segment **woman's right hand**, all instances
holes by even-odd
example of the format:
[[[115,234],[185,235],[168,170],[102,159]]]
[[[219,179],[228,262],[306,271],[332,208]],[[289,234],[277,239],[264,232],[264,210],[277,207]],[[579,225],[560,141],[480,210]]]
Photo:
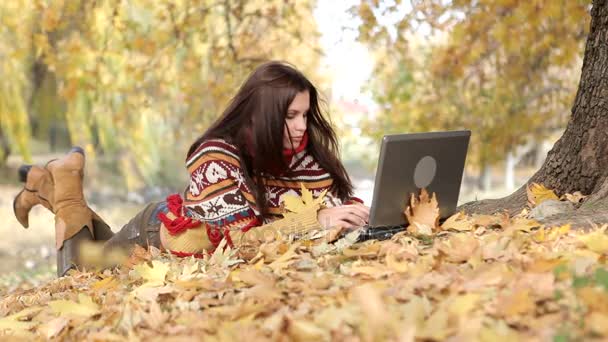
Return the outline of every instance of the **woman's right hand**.
[[[355,204],[345,205],[329,208],[319,210],[318,215],[318,220],[322,227],[326,229],[337,227],[349,229],[360,227],[366,225],[369,220],[369,216],[370,208],[362,204],[357,203]]]

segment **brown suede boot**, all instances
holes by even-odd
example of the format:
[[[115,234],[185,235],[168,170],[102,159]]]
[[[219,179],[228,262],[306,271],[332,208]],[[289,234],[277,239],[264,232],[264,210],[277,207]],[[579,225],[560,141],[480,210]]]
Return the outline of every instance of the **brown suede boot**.
[[[92,215],[84,198],[83,191],[83,182],[85,161],[84,152],[81,148],[73,148],[68,154],[61,158],[50,161],[45,167],[50,173],[52,177],[54,185],[54,198],[51,204],[55,214],[56,246],[58,250],[62,247],[65,240],[69,239],[86,227],[89,231],[92,238],[94,238],[94,234],[92,222]]]
[[[57,276],[63,276],[70,269],[79,264],[78,256],[81,242],[87,240],[107,240],[114,235],[109,226],[93,211],[88,206],[83,195],[83,183],[85,160],[84,151],[80,147],[75,147],[64,157],[48,162],[45,167],[49,172],[53,181],[54,187],[53,201],[50,203],[55,214],[55,224],[57,255]]]
[[[14,211],[18,220],[24,227],[28,227],[28,213],[34,205],[41,204],[55,214],[56,228],[57,265],[57,276],[63,276],[70,269],[78,264],[78,254],[81,241],[94,239],[104,241],[110,239],[114,234],[109,226],[105,223],[101,217],[87,206],[82,193],[82,179],[84,164],[84,154],[81,148],[73,148],[68,155],[60,159],[49,162],[45,168],[37,166],[23,165],[19,170],[20,180],[25,183],[24,189],[16,196],[13,205]],[[82,165],[75,161],[74,153],[82,155]],[[56,186],[59,188],[59,201],[55,201]],[[51,169],[55,170],[56,177],[48,170],[49,164]],[[66,214],[72,210],[78,215]],[[59,179],[58,186],[54,184]]]
[[[52,189],[53,185],[50,173],[44,168],[34,165],[24,165],[19,168],[18,174],[21,182],[25,183],[23,188],[14,199],[13,204],[13,209],[16,217],[20,224],[25,228],[29,228],[29,220],[28,216],[31,209],[36,205],[40,204],[52,211],[50,203],[52,202]],[[40,192],[44,194],[43,196]]]
[[[54,186],[50,172],[45,168],[35,165],[22,165],[18,171],[19,178],[21,182],[25,183],[24,188],[18,193],[13,202],[14,213],[18,221],[25,228],[29,228],[29,223],[28,214],[33,207],[39,204],[45,207],[50,211],[54,213],[51,203],[53,203],[54,195]],[[95,212],[89,208],[91,212],[94,236],[98,240],[105,241],[110,239],[114,234],[112,230],[106,222]]]

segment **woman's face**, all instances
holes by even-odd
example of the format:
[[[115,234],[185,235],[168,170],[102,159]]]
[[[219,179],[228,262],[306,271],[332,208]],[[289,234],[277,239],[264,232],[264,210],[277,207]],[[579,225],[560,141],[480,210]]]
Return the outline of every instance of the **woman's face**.
[[[310,96],[308,90],[306,90],[301,92],[297,93],[291,104],[289,105],[285,121],[285,125],[283,137],[283,147],[289,149],[298,147],[307,128],[307,116],[310,105]]]

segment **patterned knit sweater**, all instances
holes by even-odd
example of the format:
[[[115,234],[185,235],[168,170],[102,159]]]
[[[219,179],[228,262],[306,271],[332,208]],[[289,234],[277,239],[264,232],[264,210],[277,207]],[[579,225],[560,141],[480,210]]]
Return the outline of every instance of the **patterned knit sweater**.
[[[213,139],[203,142],[187,161],[186,166],[191,177],[189,186],[184,193],[183,200],[175,195],[168,197],[169,208],[174,207],[166,216],[161,227],[161,240],[165,248],[178,255],[196,255],[214,250],[224,237],[230,245],[234,243],[231,235],[240,234],[255,229],[264,228],[273,224],[280,229],[290,229],[289,224],[280,220],[283,214],[282,205],[284,196],[288,194],[300,196],[302,183],[316,197],[332,186],[333,180],[328,172],[323,169],[308,151],[307,146],[308,140],[306,134],[300,145],[295,151],[285,150],[284,155],[292,172],[292,177],[280,177],[268,176],[264,178],[268,214],[261,223],[257,217],[260,213],[251,189],[246,184],[236,146],[220,139]],[[317,210],[291,218],[292,225],[297,222],[300,229],[320,229],[317,219]],[[342,201],[327,190],[324,200],[324,206],[329,207],[341,205]],[[346,203],[361,200],[354,198]]]

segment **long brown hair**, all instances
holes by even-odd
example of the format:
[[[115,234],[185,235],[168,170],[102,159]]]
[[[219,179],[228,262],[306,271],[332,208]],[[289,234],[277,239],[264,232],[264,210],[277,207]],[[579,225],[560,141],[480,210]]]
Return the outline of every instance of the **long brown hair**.
[[[309,140],[307,148],[317,161],[333,178],[332,193],[345,202],[353,193],[353,185],[343,165],[339,159],[339,148],[335,132],[321,111],[317,89],[302,73],[288,63],[275,61],[271,61],[258,66],[249,76],[232,99],[222,115],[193,143],[188,152],[188,159],[205,140],[216,138],[223,139],[236,146],[239,152],[246,181],[250,189],[255,189],[254,197],[263,216],[267,211],[264,183],[260,181],[263,174],[277,175],[277,169],[289,175],[290,171],[283,155],[283,134],[288,107],[298,92],[308,91],[310,96],[310,108],[308,113],[307,128]],[[252,156],[248,151],[247,144],[251,144]]]

